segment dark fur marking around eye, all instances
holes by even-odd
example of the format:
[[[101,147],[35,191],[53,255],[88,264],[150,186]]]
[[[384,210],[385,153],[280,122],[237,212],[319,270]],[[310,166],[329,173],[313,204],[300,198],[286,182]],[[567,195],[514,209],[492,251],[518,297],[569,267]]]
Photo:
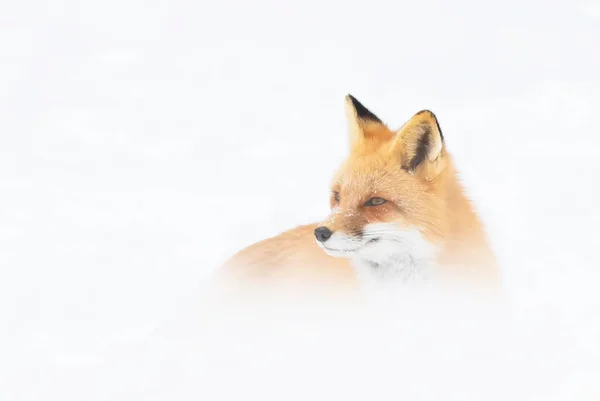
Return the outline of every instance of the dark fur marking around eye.
[[[355,98],[349,94],[349,96],[355,109],[357,113],[357,117],[361,120],[382,123],[380,119],[370,111]]]

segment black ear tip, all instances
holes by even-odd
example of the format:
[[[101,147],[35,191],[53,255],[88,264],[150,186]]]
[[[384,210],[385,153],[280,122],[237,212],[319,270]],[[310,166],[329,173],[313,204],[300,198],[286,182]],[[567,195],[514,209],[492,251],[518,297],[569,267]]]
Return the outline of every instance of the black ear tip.
[[[352,104],[357,111],[360,109],[366,109],[366,107],[352,95],[348,93],[347,97],[352,103]]]
[[[421,115],[423,114],[427,114],[431,120],[435,122],[437,128],[441,138],[443,142],[444,141],[444,137],[438,121],[437,117],[431,110],[427,109],[423,109],[415,114],[415,116]]]
[[[431,110],[427,109],[423,109],[416,113],[415,115],[419,115],[426,114],[433,118],[437,120],[437,118],[433,112]]]
[[[381,120],[370,111],[352,95],[348,93],[347,97],[352,103],[353,106],[356,111],[358,118],[362,120],[368,121],[372,121],[381,123]]]

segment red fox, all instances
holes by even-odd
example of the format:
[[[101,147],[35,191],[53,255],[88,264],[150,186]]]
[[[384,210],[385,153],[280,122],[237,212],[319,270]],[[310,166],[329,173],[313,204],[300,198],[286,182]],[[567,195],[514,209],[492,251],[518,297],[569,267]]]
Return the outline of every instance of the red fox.
[[[499,280],[495,257],[489,246],[483,226],[461,186],[436,116],[429,109],[418,112],[397,131],[392,130],[350,94],[345,99],[349,129],[350,153],[334,175],[331,186],[330,199],[331,214],[322,222],[298,227],[252,245],[240,251],[225,264],[223,271],[239,277],[252,277],[256,279],[288,278],[355,286],[361,285],[363,278],[384,282],[391,280],[427,276],[450,278],[481,279],[496,286]]]

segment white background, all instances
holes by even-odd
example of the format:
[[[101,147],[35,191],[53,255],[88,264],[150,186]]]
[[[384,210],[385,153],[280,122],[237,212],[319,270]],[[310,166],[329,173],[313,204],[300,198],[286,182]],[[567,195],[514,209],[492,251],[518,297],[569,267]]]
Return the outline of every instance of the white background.
[[[510,295],[521,310],[557,325],[564,334],[574,361],[557,376],[537,376],[543,383],[556,385],[546,393],[569,400],[596,399],[600,374],[600,234],[599,125],[596,118],[600,107],[600,4],[596,1],[296,1],[68,1],[5,2],[0,13],[0,313],[0,400],[101,400],[175,399],[208,399],[199,375],[183,391],[172,368],[202,358],[200,350],[191,358],[185,347],[171,353],[167,369],[140,346],[183,309],[187,323],[194,318],[202,279],[239,248],[296,225],[316,221],[328,213],[328,181],[347,150],[343,97],[350,92],[388,124],[397,128],[415,112],[427,107],[435,112],[469,193],[486,223]],[[221,378],[234,388],[243,376],[224,370]],[[173,328],[173,343],[194,338]],[[432,375],[428,383],[439,383],[443,376]],[[356,343],[350,350],[366,350]]]

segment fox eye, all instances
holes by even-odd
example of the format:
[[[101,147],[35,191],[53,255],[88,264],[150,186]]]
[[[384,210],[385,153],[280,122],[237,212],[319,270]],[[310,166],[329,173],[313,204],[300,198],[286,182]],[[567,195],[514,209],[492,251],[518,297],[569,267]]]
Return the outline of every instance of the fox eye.
[[[383,204],[386,203],[386,200],[382,198],[378,197],[376,197],[369,199],[365,204],[365,206],[378,206]]]
[[[334,197],[334,200],[337,202],[341,201],[340,200],[340,196],[339,192],[334,191],[333,193]]]

